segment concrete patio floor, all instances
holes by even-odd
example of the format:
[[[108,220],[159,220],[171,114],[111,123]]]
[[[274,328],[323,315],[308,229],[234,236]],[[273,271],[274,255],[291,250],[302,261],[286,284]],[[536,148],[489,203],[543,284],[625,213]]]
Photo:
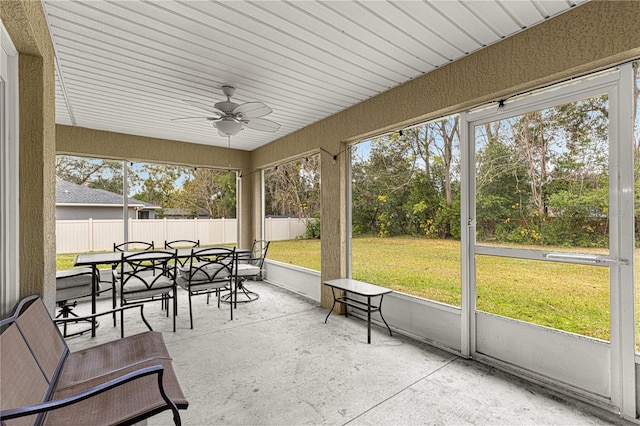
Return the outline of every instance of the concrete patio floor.
[[[224,304],[219,309],[214,301],[208,306],[204,296],[194,298],[194,330],[189,329],[188,297],[181,289],[178,294],[179,307],[176,333],[172,333],[172,323],[157,304],[146,304],[145,313],[155,331],[162,331],[173,359],[176,372],[191,406],[181,413],[184,425],[290,425],[311,424],[334,425],[467,425],[518,425],[533,424],[556,425],[631,424],[608,412],[558,395],[508,374],[399,335],[390,336],[385,329],[373,326],[371,345],[366,344],[366,322],[356,318],[333,315],[323,324],[327,312],[312,301],[265,282],[251,283],[247,286],[260,294],[259,301],[238,305],[233,321],[229,321],[229,306]],[[119,338],[119,329],[112,326],[111,318],[103,317],[95,339],[85,335],[67,339],[72,350]],[[126,335],[147,329],[132,310],[125,322]],[[148,420],[149,425],[173,424],[169,413],[165,412]],[[111,302],[103,296],[99,307],[106,310]],[[89,303],[83,303],[75,309],[80,312],[89,309]]]

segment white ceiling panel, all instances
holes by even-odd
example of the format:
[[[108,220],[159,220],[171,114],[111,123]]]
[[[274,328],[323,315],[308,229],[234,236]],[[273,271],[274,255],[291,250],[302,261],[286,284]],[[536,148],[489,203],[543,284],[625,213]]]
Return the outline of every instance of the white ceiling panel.
[[[228,138],[220,136],[210,121],[194,122],[171,121],[180,117],[203,117],[211,114],[185,102],[192,101],[210,106],[226,99],[221,89],[224,84],[237,87],[232,101],[239,103],[262,101],[274,110],[264,118],[281,123],[281,128],[275,134],[245,128],[230,139],[236,149],[251,150],[320,120],[576,6],[586,0],[483,0],[391,1],[367,0],[311,1],[112,1],[42,0],[56,52],[56,123],[217,146],[227,146]]]

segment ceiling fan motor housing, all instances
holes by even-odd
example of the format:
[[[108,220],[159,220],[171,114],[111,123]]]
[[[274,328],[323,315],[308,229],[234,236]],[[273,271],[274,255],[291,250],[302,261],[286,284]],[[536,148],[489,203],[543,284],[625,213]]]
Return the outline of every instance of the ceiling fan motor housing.
[[[228,100],[226,101],[218,102],[213,106],[217,109],[225,113],[226,114],[230,114],[240,105],[235,103]]]

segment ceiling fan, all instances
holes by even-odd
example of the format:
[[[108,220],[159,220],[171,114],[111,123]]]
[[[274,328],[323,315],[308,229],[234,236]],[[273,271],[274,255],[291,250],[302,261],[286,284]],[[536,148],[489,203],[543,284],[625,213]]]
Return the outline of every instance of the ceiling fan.
[[[280,128],[280,124],[273,121],[261,118],[271,113],[272,109],[262,102],[250,102],[242,104],[238,104],[231,101],[231,97],[234,95],[236,88],[230,85],[222,85],[222,91],[228,100],[215,103],[213,107],[208,106],[200,102],[187,100],[186,103],[204,110],[212,115],[207,116],[175,118],[171,121],[200,121],[204,120],[212,122],[213,126],[217,129],[220,136],[227,137],[233,136],[239,133],[245,127],[250,129],[269,132],[275,132]]]

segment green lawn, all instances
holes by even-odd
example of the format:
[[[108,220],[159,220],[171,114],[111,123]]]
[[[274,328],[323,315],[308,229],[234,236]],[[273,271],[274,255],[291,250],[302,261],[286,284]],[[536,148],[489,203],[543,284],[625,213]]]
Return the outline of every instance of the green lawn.
[[[609,339],[609,281],[608,268],[485,256],[478,256],[476,260],[477,266],[477,303],[480,310],[605,340]],[[353,238],[353,277],[360,280],[386,286],[399,291],[457,306],[461,305],[460,241],[403,237],[405,238]],[[315,240],[272,241],[267,258],[320,271],[320,240]],[[72,268],[76,254],[58,255],[58,270]]]
[[[485,256],[477,256],[477,303],[480,310],[609,341],[609,280],[607,268],[562,263],[533,261]],[[403,237],[405,238],[353,238],[353,278],[385,286],[407,293],[457,306],[461,305],[460,241]],[[313,269],[319,270],[320,240],[315,240],[272,241],[269,251],[268,258]]]

